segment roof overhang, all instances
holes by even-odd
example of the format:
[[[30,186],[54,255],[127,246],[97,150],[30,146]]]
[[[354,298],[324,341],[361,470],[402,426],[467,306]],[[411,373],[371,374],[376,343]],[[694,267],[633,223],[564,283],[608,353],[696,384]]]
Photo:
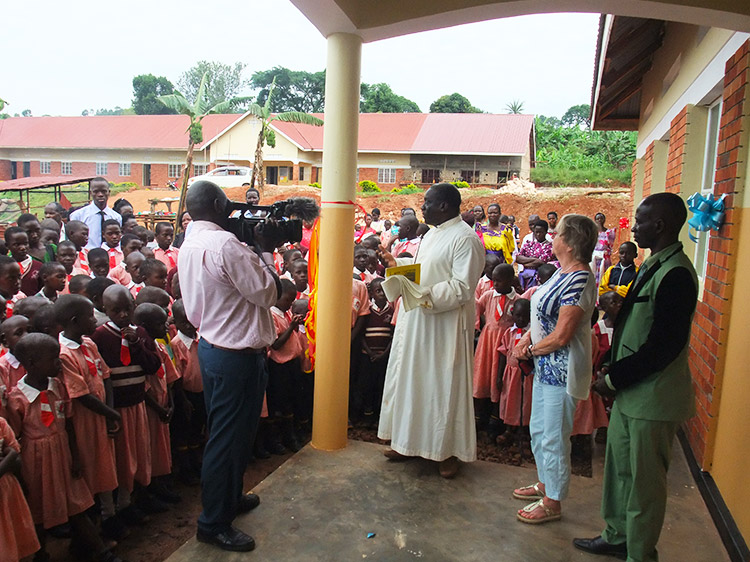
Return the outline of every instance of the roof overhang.
[[[651,68],[654,53],[662,44],[665,26],[665,22],[660,20],[603,15],[600,21],[591,105],[591,129],[602,130],[638,130],[640,114],[641,96],[644,75]]]
[[[750,32],[750,2],[743,0],[598,0],[594,3],[590,0],[411,0],[407,2],[400,0],[290,0],[316,27],[325,38],[335,33],[350,33],[360,36],[365,43],[413,33],[487,20],[533,14],[570,12],[607,13],[633,17],[676,21]]]

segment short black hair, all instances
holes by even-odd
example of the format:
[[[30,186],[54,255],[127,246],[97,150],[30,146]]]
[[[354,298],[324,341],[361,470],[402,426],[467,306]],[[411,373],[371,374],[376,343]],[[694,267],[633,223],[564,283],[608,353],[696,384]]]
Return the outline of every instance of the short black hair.
[[[17,264],[16,260],[9,256],[0,254],[0,274],[1,274],[4,268],[12,264]]]
[[[76,245],[71,241],[69,240],[64,240],[59,242],[58,246],[57,244],[58,249],[58,253],[60,249],[61,249],[69,247],[73,249],[75,251],[77,251]]]
[[[75,232],[84,228],[88,229],[88,226],[84,222],[76,220],[70,220],[65,226],[65,231],[68,236]]]
[[[622,242],[621,246],[626,246],[637,255],[638,251],[636,244],[631,241],[624,241],[626,242]]]
[[[17,219],[16,222],[19,227],[23,227],[23,225],[29,222],[34,221],[38,221],[38,219],[35,215],[28,213],[23,213],[25,214],[21,214]]]
[[[96,299],[101,297],[105,289],[110,286],[115,284],[115,281],[106,277],[98,277],[91,279],[87,287],[87,292],[89,296],[92,301]]]
[[[46,334],[35,332],[31,332],[20,338],[15,347],[13,354],[26,369],[34,357],[38,357],[40,353],[48,352],[53,353],[56,349],[56,353],[59,354],[60,348],[59,342],[54,338]]]
[[[75,275],[70,279],[69,284],[69,291],[72,293],[78,293],[85,288],[93,279],[87,275],[82,274],[80,275]]]
[[[515,301],[513,305],[513,310],[517,307],[523,307],[527,310],[530,310],[530,299],[520,298]]]
[[[57,300],[54,304],[55,317],[58,324],[65,328],[75,316],[88,312],[88,308],[92,306],[91,301],[82,295],[76,294],[65,294],[59,296]]]
[[[554,274],[557,269],[555,266],[549,263],[545,263],[537,268],[537,277],[550,277]]]
[[[533,228],[541,227],[546,231],[550,230],[549,229],[549,225],[547,221],[541,219],[536,221],[533,224]]]
[[[171,301],[170,295],[164,290],[160,288],[151,286],[144,286],[139,292],[135,299],[136,306],[147,303],[158,304],[157,300],[162,300],[166,303],[167,307]]]
[[[294,253],[298,253],[302,254],[300,250],[296,248],[292,248],[285,251],[284,250],[283,256],[283,260],[286,262]]]
[[[499,203],[492,203],[487,206],[487,211],[489,211],[489,209],[496,206],[499,212],[502,212],[501,207]]]
[[[108,227],[113,225],[118,227],[119,228],[121,227],[120,222],[115,219],[108,219],[103,222],[102,226],[102,230],[104,230]]]
[[[159,234],[160,230],[167,227],[171,227],[173,228],[171,223],[165,221],[161,221],[156,223],[154,228],[155,234]]]
[[[13,315],[21,315],[31,320],[38,309],[49,302],[46,298],[34,295],[20,300],[15,305],[13,311]]]
[[[125,224],[126,221],[131,220],[137,220],[134,214],[131,213],[121,214],[122,224]]]
[[[43,305],[37,310],[29,324],[29,332],[40,333],[48,333],[47,329],[51,328],[60,327],[60,325],[56,318],[55,307],[51,302]]]
[[[93,259],[98,259],[96,258],[105,259],[109,260],[109,254],[105,249],[98,247],[100,248],[92,248],[89,252],[87,257],[89,262]]]
[[[15,235],[21,233],[27,235],[26,231],[22,227],[18,226],[11,226],[5,230],[4,237],[6,243],[10,243],[10,239]]]
[[[491,275],[494,277],[496,272],[504,278],[512,279],[515,274],[515,272],[512,265],[507,263],[502,263],[494,267]]]
[[[61,267],[64,269],[63,265],[56,261],[49,262],[43,263],[39,270],[38,276],[41,279],[50,274],[54,272],[54,270]]]
[[[127,245],[130,241],[135,240],[141,241],[140,237],[132,233],[126,233],[124,234],[123,234],[120,240],[120,246],[121,248]]]
[[[162,267],[166,270],[167,266],[159,260],[154,258],[146,258],[144,262],[139,266],[139,272],[142,277],[145,278],[152,274],[153,272]]]
[[[665,192],[650,195],[641,202],[641,205],[649,207],[656,212],[657,216],[663,220],[672,233],[679,232],[687,218],[687,208],[681,197],[673,193]]]
[[[552,215],[556,218],[558,218],[558,213],[555,211],[549,211],[547,214],[547,216]]]
[[[296,286],[291,280],[284,278],[280,279],[281,289],[281,294],[292,293],[292,292],[296,294],[297,291]]]
[[[162,307],[153,303],[147,302],[136,307],[133,318],[136,325],[141,325],[151,320],[155,320],[157,316],[164,316],[166,322],[167,313]]]
[[[438,183],[431,186],[430,188],[435,194],[439,201],[444,202],[452,209],[456,211],[460,211],[461,201],[461,195],[456,186],[450,183]]]

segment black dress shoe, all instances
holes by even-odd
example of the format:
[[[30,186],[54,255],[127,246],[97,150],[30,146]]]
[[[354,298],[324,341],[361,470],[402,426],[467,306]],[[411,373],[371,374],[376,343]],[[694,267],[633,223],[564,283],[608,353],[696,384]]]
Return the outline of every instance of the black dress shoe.
[[[213,534],[202,531],[199,528],[196,534],[197,541],[216,546],[223,550],[239,552],[243,552],[252,551],[255,547],[255,542],[252,537],[231,526],[227,531]]]
[[[573,543],[576,548],[592,554],[610,556],[623,560],[627,560],[627,548],[625,543],[616,545],[608,543],[600,536],[591,539],[579,538],[574,539]]]
[[[259,496],[253,493],[248,493],[241,496],[239,500],[237,511],[240,514],[246,513],[256,508],[260,504],[260,500]]]

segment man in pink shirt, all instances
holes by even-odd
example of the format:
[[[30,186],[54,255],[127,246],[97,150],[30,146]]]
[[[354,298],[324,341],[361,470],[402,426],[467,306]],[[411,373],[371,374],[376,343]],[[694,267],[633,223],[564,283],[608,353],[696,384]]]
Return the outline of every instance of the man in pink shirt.
[[[157,246],[154,250],[154,257],[166,265],[168,272],[177,267],[179,249],[172,246],[174,238],[174,229],[170,223],[166,222],[158,222],[155,226],[155,239]]]
[[[256,507],[260,501],[255,494],[242,494],[243,475],[259,420],[267,379],[264,351],[277,338],[270,309],[275,305],[280,292],[280,282],[274,271],[272,251],[281,243],[279,226],[268,218],[262,229],[257,226],[253,238],[260,249],[257,254],[228,231],[227,197],[219,187],[207,180],[193,183],[187,194],[187,208],[193,220],[190,233],[181,247],[178,261],[182,296],[187,319],[201,332],[198,353],[203,382],[209,434],[204,453],[201,479],[203,510],[198,519],[197,539],[229,551],[249,551],[255,548],[254,539],[231,525],[235,517]]]

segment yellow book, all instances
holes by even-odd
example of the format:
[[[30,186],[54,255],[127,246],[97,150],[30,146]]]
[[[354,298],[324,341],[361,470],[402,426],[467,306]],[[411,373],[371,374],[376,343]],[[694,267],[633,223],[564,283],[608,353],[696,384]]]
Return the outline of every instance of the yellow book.
[[[386,279],[387,278],[393,275],[402,275],[414,283],[418,284],[420,283],[421,269],[421,264],[415,264],[391,267],[387,268],[385,272]]]

